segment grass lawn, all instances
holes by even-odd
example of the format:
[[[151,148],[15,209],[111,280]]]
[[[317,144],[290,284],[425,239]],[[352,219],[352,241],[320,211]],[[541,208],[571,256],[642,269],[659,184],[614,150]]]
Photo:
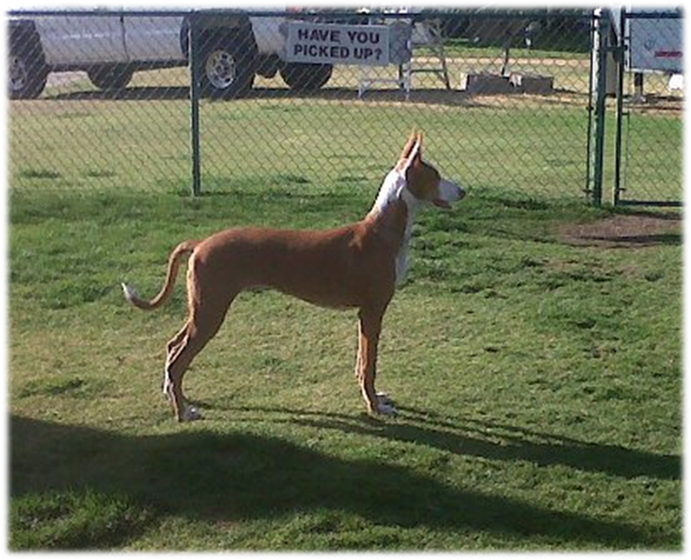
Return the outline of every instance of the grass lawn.
[[[239,224],[326,227],[361,218],[373,201],[378,182],[353,176],[347,183],[304,181],[269,170],[263,181],[244,180],[195,200],[177,194],[136,189],[12,189],[9,216],[10,452],[9,549],[224,550],[681,550],[681,249],[679,233],[653,237],[639,248],[578,247],[562,243],[558,231],[562,224],[597,222],[612,214],[577,203],[502,195],[476,188],[452,212],[425,211],[414,230],[409,281],[395,296],[385,319],[377,387],[390,393],[401,412],[396,418],[375,419],[365,416],[354,375],[356,314],[319,309],[269,291],[241,294],[225,325],[186,376],[186,390],[206,415],[202,422],[178,425],[159,391],[165,343],[180,326],[186,309],[181,281],[171,304],[150,315],[126,306],[118,282],[130,279],[144,295],[152,295],[162,283],[167,253],[178,241]]]
[[[275,189],[339,191],[379,182],[409,131],[416,126],[426,134],[426,148],[445,175],[486,190],[532,197],[578,200],[585,199],[588,119],[585,93],[548,96],[470,96],[454,91],[426,90],[415,92],[407,104],[394,92],[372,91],[362,101],[355,99],[352,89],[326,89],[313,97],[297,98],[284,90],[260,88],[249,98],[228,103],[203,100],[201,107],[201,154],[202,188],[207,192],[265,190],[269,182]],[[173,88],[151,85],[134,87],[117,100],[95,92],[65,93],[63,98],[11,103],[9,124],[9,174],[13,190],[110,191],[189,192],[191,183],[189,108],[184,87]],[[623,184],[628,190],[622,198],[644,200],[680,200],[682,195],[682,121],[678,111],[652,108],[635,111],[625,124]],[[605,204],[612,201],[615,113],[611,109],[606,124]]]
[[[413,127],[420,127],[426,135],[426,146],[444,173],[471,184],[525,194],[584,199],[587,117],[582,107],[526,105],[509,109],[472,102],[468,107],[390,102],[281,98],[278,92],[261,92],[258,97],[230,102],[201,102],[201,146],[203,187],[207,192],[233,189],[239,182],[241,188],[264,189],[268,180],[292,189],[357,188],[359,183],[378,183]],[[14,189],[41,190],[49,189],[93,191],[109,188],[119,190],[190,191],[189,108],[185,99],[129,99],[117,101],[97,99],[58,101],[52,99],[13,104],[9,143],[17,156],[9,160]]]
[[[202,101],[202,197],[190,199],[189,111],[182,68],[150,78],[138,76],[129,92],[113,99],[72,83],[50,98],[9,104],[9,517],[9,547],[13,550],[113,549],[118,550],[681,550],[681,448],[681,239],[679,227],[610,233],[579,247],[564,238],[564,228],[660,218],[584,206],[587,115],[582,94],[470,98],[450,91],[442,104],[428,90],[406,103],[378,91],[356,101],[350,82],[302,99],[259,83],[254,96],[230,102]],[[396,295],[385,318],[377,388],[390,393],[400,413],[394,418],[368,418],[355,381],[356,313],[319,309],[271,292],[246,292],[236,300],[226,324],[186,375],[186,389],[206,416],[201,422],[178,426],[160,391],[165,344],[185,319],[185,299],[182,278],[169,306],[149,315],[126,306],[119,284],[130,280],[143,295],[152,296],[162,284],[168,252],[180,241],[242,224],[318,229],[357,220],[370,208],[382,179],[414,125],[425,131],[425,152],[447,177],[469,186],[468,197],[451,212],[424,211],[415,227],[408,281]],[[677,113],[653,108],[630,122],[629,195],[679,199],[682,122]],[[662,161],[642,138],[661,139],[666,155]],[[180,77],[177,89],[137,80]]]

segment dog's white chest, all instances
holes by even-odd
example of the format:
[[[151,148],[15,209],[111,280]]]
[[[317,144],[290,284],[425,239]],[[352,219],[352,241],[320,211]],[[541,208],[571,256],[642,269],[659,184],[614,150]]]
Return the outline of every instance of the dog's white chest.
[[[379,213],[387,212],[392,204],[401,200],[406,204],[407,211],[405,228],[402,243],[395,257],[396,286],[400,286],[405,280],[409,265],[408,255],[409,249],[409,243],[412,233],[412,227],[419,207],[419,203],[406,187],[405,175],[394,170],[388,174],[383,183],[373,207],[372,211]]]
[[[406,239],[401,247],[396,258],[395,264],[396,280],[396,286],[399,286],[403,284],[406,278],[409,264],[408,261],[408,243]]]

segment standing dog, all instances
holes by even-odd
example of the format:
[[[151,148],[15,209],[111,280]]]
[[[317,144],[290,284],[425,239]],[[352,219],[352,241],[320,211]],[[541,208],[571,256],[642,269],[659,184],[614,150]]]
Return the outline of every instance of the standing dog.
[[[170,297],[182,257],[189,255],[187,274],[188,317],[182,328],[168,343],[163,390],[172,403],[178,422],[200,418],[199,412],[187,403],[182,390],[183,377],[192,360],[218,331],[232,302],[242,290],[253,287],[269,287],[318,305],[336,308],[357,308],[359,320],[359,344],[355,374],[370,414],[391,414],[395,411],[389,399],[375,391],[377,349],[384,314],[398,284],[402,282],[407,269],[407,254],[413,221],[420,207],[427,202],[446,209],[465,195],[461,187],[442,178],[436,169],[422,160],[422,135],[413,133],[408,140],[397,164],[387,175],[371,210],[361,221],[339,228],[316,231],[301,231],[244,227],[221,231],[203,240],[181,242],[170,254],[166,280],[159,294],[150,301],[140,298],[131,286],[123,284],[125,298],[138,309],[156,309]]]

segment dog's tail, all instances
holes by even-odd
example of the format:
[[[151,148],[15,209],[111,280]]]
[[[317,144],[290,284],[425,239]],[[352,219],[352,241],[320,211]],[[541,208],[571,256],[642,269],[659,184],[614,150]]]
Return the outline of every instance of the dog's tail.
[[[153,299],[149,300],[144,299],[138,296],[135,289],[130,285],[122,282],[122,286],[125,297],[131,304],[140,309],[147,310],[152,310],[159,307],[168,300],[172,293],[180,264],[180,260],[186,255],[192,252],[199,243],[199,241],[186,241],[179,244],[170,254],[168,264],[167,275],[163,286],[158,294]]]

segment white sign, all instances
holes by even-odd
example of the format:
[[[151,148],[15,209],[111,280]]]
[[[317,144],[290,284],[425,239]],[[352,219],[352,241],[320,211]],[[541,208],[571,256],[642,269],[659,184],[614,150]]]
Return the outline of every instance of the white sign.
[[[636,70],[652,70],[672,72],[682,72],[683,66],[683,49],[682,45],[683,33],[683,19],[643,18],[638,19],[634,16],[629,21],[629,27],[631,52],[630,67]]]
[[[654,12],[686,16],[679,19],[631,19],[631,68],[639,70],[659,70],[671,72],[689,72],[689,10],[687,2],[633,2],[633,14]]]
[[[384,25],[353,25],[325,24],[297,21],[288,23],[288,31],[284,55],[284,59],[289,62],[331,64],[369,65],[367,66],[385,65],[389,64],[389,27]]]

